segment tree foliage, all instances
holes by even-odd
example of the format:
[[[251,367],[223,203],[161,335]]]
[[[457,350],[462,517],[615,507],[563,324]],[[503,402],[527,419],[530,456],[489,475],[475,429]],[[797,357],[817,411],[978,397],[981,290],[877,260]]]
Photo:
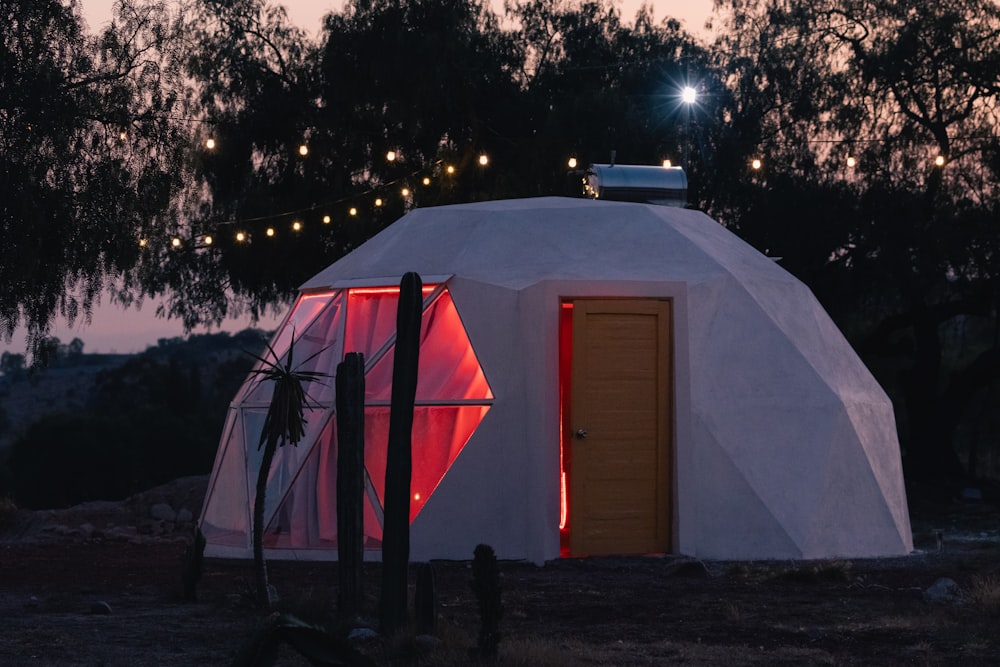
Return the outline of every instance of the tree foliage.
[[[162,239],[171,221],[171,205],[182,182],[183,146],[168,118],[178,104],[176,72],[163,56],[168,18],[162,6],[153,3],[134,6],[118,15],[120,22],[95,37],[85,32],[77,3],[52,0],[0,0],[0,20],[4,25],[0,64],[0,230],[4,241],[0,250],[0,333],[9,338],[18,325],[26,326],[31,342],[40,340],[57,314],[71,321],[88,315],[104,290],[142,263],[139,238]]]
[[[883,378],[897,399],[909,463],[916,470],[935,475],[963,472],[951,443],[963,406],[951,393],[966,394],[971,376],[983,386],[998,370],[990,355],[978,357],[971,364],[992,364],[994,371],[972,373],[967,359],[948,358],[943,335],[947,326],[996,314],[997,193],[996,188],[997,115],[1000,74],[1000,9],[987,0],[956,0],[924,6],[878,0],[831,0],[806,6],[781,0],[717,2],[727,13],[727,28],[716,47],[731,90],[731,122],[723,141],[741,158],[721,181],[733,184],[732,192],[717,191],[711,205],[756,246],[770,250],[815,288],[826,304],[856,335],[861,350],[891,361],[898,369],[898,376]],[[746,166],[751,156],[763,157],[764,167],[753,174]],[[945,374],[950,364],[957,364],[955,375]]]
[[[654,164],[665,158],[686,162],[691,200],[808,283],[876,369],[896,403],[909,462],[926,471],[961,472],[954,445],[970,403],[980,400],[1000,371],[996,338],[998,217],[1000,48],[1000,11],[991,0],[952,0],[924,5],[876,0],[717,0],[717,39],[701,44],[670,18],[655,23],[648,8],[629,19],[609,0],[508,0],[502,16],[482,0],[352,0],[326,17],[315,39],[290,24],[284,9],[265,0],[190,0],[170,12],[156,0],[119,0],[113,24],[96,37],[87,33],[74,2],[0,0],[6,30],[0,59],[0,229],[6,241],[0,252],[0,332],[25,322],[40,345],[54,316],[87,316],[95,300],[109,285],[123,302],[156,294],[167,297],[163,312],[192,326],[248,309],[252,316],[284,302],[302,281],[369,238],[412,207],[496,198],[578,193],[580,173],[566,168],[568,156],[580,161]],[[700,91],[696,105],[681,105],[677,92],[685,84]],[[955,330],[965,331],[966,347],[952,345]]]

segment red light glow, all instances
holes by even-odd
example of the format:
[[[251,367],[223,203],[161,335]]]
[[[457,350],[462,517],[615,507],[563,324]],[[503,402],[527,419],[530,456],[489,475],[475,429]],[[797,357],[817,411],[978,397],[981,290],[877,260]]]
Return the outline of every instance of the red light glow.
[[[569,556],[569,544],[570,522],[568,489],[572,450],[569,435],[571,428],[569,421],[570,415],[573,325],[573,302],[563,302],[561,305],[559,323],[559,394],[560,428],[559,450],[560,454],[560,550],[563,557]]]

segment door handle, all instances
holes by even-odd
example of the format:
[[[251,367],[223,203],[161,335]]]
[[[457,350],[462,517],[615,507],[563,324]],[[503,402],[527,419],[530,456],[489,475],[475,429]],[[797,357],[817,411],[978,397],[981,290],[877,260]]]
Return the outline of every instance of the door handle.
[[[575,432],[575,437],[578,439],[585,439],[588,437],[588,433],[585,429],[581,428]]]

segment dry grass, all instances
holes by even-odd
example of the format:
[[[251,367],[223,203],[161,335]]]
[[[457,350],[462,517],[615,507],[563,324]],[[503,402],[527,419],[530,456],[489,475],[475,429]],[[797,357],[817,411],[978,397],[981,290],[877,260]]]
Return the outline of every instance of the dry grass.
[[[968,592],[968,597],[969,601],[987,614],[993,616],[1000,615],[1000,575],[989,575],[985,576],[976,577],[972,582]]]

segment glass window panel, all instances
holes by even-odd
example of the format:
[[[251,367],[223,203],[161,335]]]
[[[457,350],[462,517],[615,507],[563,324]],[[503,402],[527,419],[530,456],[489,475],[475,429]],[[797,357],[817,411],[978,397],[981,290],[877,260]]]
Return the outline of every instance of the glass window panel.
[[[342,297],[334,293],[319,295],[304,295],[287,321],[271,342],[271,346],[282,365],[286,364],[289,343],[295,330],[295,345],[293,355],[293,368],[297,370],[318,371],[333,375],[339,354],[340,321],[342,316]],[[251,374],[241,390],[237,400],[260,403],[269,401],[272,393],[271,383]],[[321,404],[330,404],[333,395],[332,378],[325,378],[308,384],[305,388],[311,400]],[[301,317],[295,316],[303,299],[311,298]],[[261,355],[270,362],[276,361],[268,349]]]
[[[415,518],[429,498],[489,409],[486,405],[466,406],[417,406],[414,411],[414,420],[412,432],[412,463],[410,521]],[[384,504],[385,476],[390,407],[366,407],[365,414],[365,463],[380,503]]]
[[[277,448],[273,459],[266,486],[264,515],[265,525],[269,523],[283,495],[302,467],[303,462],[311,449],[315,446],[317,432],[323,414],[323,410],[305,410],[306,433],[299,445],[286,444]],[[258,447],[260,435],[266,415],[266,408],[243,409],[246,456],[246,479],[251,506],[255,501],[257,477],[263,456],[263,447]]]
[[[243,444],[242,422],[239,418],[239,410],[230,409],[225,430],[226,438],[220,445],[217,457],[216,472],[210,491],[206,496],[211,500],[206,506],[200,529],[211,543],[238,546],[247,546],[249,542],[249,511],[247,507],[245,491],[246,487]]]
[[[493,395],[449,293],[446,289],[423,314],[421,328],[420,357],[418,364],[418,382],[416,400],[422,402],[465,400],[491,400]],[[391,397],[391,384],[394,347],[366,373],[366,402],[388,402]]]

